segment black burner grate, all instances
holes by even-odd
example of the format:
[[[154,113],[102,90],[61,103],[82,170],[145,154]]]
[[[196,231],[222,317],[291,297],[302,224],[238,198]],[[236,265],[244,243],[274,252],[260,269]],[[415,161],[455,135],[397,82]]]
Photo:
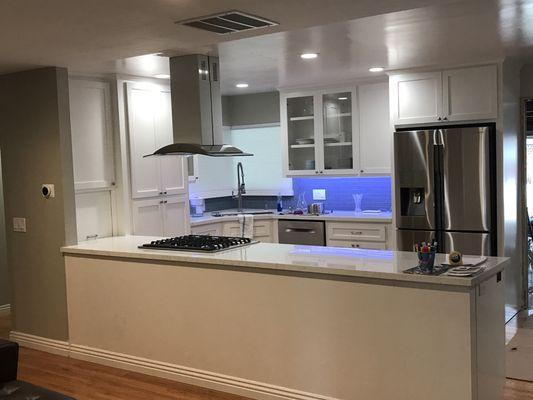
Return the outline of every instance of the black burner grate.
[[[185,235],[187,236],[182,236],[158,240],[139,246],[141,248],[146,248],[181,251],[190,251],[213,252],[239,247],[254,243],[251,239],[242,237],[206,236],[208,235]]]

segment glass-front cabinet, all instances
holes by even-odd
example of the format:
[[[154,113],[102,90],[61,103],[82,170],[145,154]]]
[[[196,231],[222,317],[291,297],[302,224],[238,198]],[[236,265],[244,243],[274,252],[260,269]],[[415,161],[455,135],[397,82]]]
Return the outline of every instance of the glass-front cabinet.
[[[358,153],[357,145],[358,141],[354,118],[356,102],[356,90],[322,91],[285,94],[281,94],[281,119],[286,141],[285,162],[285,171],[287,176],[328,175],[352,175],[356,173],[355,168],[357,161],[354,156]]]

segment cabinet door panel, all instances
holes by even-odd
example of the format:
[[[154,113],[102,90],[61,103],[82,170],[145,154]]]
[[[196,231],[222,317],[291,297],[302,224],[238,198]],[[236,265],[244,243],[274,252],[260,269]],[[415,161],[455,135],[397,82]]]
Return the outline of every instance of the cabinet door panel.
[[[160,185],[160,165],[158,157],[142,157],[153,152],[157,149],[156,132],[156,109],[157,103],[155,103],[157,93],[154,89],[146,88],[128,84],[127,88],[128,100],[129,133],[130,141],[131,180],[132,192],[132,197],[137,198],[157,196],[162,191]]]
[[[163,211],[163,224],[164,236],[171,237],[184,235],[190,233],[189,210],[189,204],[187,196],[173,196],[175,197],[164,198]]]
[[[132,205],[133,211],[133,226],[135,235],[154,236],[163,236],[163,223],[161,207],[162,207],[162,200],[158,198],[156,199],[138,200],[134,200]]]
[[[107,82],[71,79],[69,83],[71,130],[72,134],[73,164],[75,186],[76,190],[103,188],[112,186],[114,179],[113,144],[112,133],[110,86]]]
[[[327,93],[322,95],[322,114],[323,134],[321,140],[323,155],[323,173],[333,172],[338,173],[345,171],[348,173],[353,173],[354,165],[354,152],[359,152],[358,145],[357,136],[353,130],[353,105],[355,101],[350,90],[347,92]]]
[[[395,124],[399,125],[437,122],[439,117],[443,116],[442,107],[442,76],[441,72],[424,73],[395,75],[390,78],[390,92],[392,97],[391,102],[393,120]]]
[[[161,182],[161,188],[164,194],[170,195],[187,193],[187,169],[185,157],[179,156],[163,156],[159,158],[160,162]],[[156,117],[156,146],[159,148],[174,143],[173,135],[172,120],[171,98],[170,91],[164,90],[158,94],[159,105]]]
[[[448,70],[443,72],[444,96],[444,115],[451,121],[458,121],[482,119],[497,119],[497,66],[491,64],[490,66],[476,67]]]
[[[359,113],[359,124],[360,172],[363,174],[390,174],[391,170],[393,131],[390,125],[389,114],[389,88],[387,83],[360,85],[358,89]]]
[[[75,197],[76,205],[76,219],[77,225],[78,241],[83,241],[91,239],[113,236],[112,204],[111,193],[109,190],[84,193],[77,193]]]

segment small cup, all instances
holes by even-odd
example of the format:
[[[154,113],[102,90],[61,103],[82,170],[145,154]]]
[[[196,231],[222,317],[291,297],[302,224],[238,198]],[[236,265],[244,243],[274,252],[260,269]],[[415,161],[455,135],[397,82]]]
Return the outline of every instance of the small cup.
[[[436,252],[434,251],[430,251],[428,252],[418,252],[418,256],[419,262],[418,266],[422,271],[430,273],[433,271],[434,264]]]

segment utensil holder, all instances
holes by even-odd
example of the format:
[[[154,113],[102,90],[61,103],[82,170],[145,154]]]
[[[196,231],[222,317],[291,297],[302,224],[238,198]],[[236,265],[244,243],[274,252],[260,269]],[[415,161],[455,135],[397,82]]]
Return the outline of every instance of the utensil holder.
[[[419,268],[425,272],[432,272],[433,270],[436,252],[434,251],[430,251],[428,252],[417,252],[418,256],[419,262],[418,264]]]

